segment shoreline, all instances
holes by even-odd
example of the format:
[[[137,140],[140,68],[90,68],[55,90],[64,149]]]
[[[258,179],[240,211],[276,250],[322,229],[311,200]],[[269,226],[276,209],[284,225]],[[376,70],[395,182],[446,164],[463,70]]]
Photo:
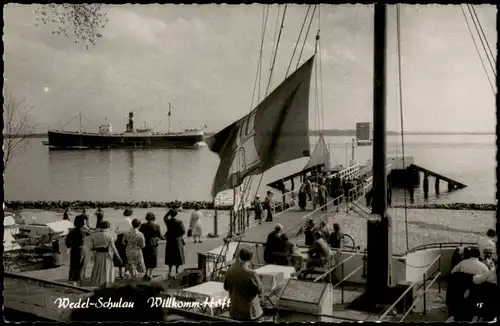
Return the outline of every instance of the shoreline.
[[[478,204],[474,203],[451,203],[447,204],[416,204],[410,205],[412,204],[406,206],[407,209],[428,209],[457,210],[462,210],[485,211],[496,211],[496,204],[490,204],[482,203]],[[397,204],[392,206],[394,208],[405,208],[405,205]]]
[[[169,208],[179,206],[183,209],[194,209],[194,206],[198,204],[201,209],[206,209],[211,210],[215,209],[220,210],[230,210],[233,205],[216,205],[212,202],[206,201],[184,201],[186,202],[176,201],[165,202],[147,201],[130,202],[122,201],[82,201],[77,200],[73,201],[5,201],[5,205],[10,209],[14,210],[33,209],[37,209],[53,211],[59,211],[68,208],[74,210],[104,208],[124,209],[127,208]]]
[[[5,205],[10,209],[14,210],[33,209],[39,209],[53,211],[59,211],[68,208],[75,210],[83,209],[110,208],[118,209],[133,208],[168,208],[178,206],[188,210],[193,209],[196,204],[200,205],[200,209],[206,209],[211,210],[215,209],[225,211],[231,210],[232,205],[215,205],[210,201],[172,201],[168,202],[146,201],[131,202],[121,201],[82,201],[77,200],[73,201],[5,201]],[[496,211],[497,208],[495,204],[475,203],[450,203],[448,204],[423,204],[407,205],[406,209],[430,209],[453,210],[493,211]],[[405,205],[397,204],[392,208],[405,208]]]

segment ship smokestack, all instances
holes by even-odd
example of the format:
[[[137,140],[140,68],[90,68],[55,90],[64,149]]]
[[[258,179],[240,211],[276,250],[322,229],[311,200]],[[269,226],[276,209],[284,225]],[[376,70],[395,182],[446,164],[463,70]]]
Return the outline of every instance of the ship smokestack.
[[[129,112],[129,121],[127,125],[127,132],[133,132],[134,128],[134,122],[133,124],[134,116],[133,112]]]

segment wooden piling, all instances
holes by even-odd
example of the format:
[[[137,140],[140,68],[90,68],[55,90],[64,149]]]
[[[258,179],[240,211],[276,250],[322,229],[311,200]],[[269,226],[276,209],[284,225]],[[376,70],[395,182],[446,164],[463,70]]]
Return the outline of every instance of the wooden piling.
[[[437,178],[435,180],[435,190],[436,196],[439,196],[440,192],[440,180],[441,179]]]
[[[410,185],[408,189],[410,197],[410,203],[413,204],[414,204],[414,190],[413,186]]]
[[[429,177],[427,173],[424,173],[423,188],[424,195],[424,199],[428,199],[429,187],[429,181],[428,179]]]
[[[448,182],[448,192],[452,192],[454,189],[454,184],[452,182]]]
[[[434,177],[449,183],[452,183],[452,189],[461,189],[466,187],[468,186],[464,184],[455,180],[449,178],[445,176],[417,165],[413,164],[412,163],[409,167],[409,168],[414,170],[423,172],[423,173]]]

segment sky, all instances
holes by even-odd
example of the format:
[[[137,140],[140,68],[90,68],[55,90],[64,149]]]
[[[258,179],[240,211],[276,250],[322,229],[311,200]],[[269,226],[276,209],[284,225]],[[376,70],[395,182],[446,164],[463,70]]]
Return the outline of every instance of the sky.
[[[73,36],[52,35],[55,25],[37,26],[35,5],[7,4],[4,10],[4,74],[6,89],[10,94],[22,100],[30,115],[30,121],[42,132],[50,128],[77,129],[80,111],[84,130],[97,131],[98,125],[107,121],[112,124],[115,131],[124,131],[129,111],[134,111],[136,124],[156,127],[155,131],[167,131],[168,102],[172,103],[172,132],[207,125],[207,131],[218,131],[248,113],[251,108],[262,36],[263,14],[267,7],[262,5],[118,5],[104,7],[108,21],[96,46],[87,49],[81,44],[75,44]],[[401,52],[402,102],[405,131],[444,131],[493,132],[495,128],[495,99],[466,25],[460,6],[427,5],[423,6],[401,5]],[[318,87],[313,74],[310,98],[310,129],[319,129],[318,116],[324,129],[354,129],[356,122],[373,121],[373,5],[332,5],[322,4],[315,15],[301,61],[305,62],[314,52],[314,39],[319,27],[321,63]],[[387,83],[387,129],[401,131],[398,93],[396,11],[391,5],[388,12]],[[283,81],[307,9],[307,5],[288,5],[272,78],[271,89]],[[263,51],[263,63],[261,83],[261,101],[268,81],[279,6],[270,6]],[[475,7],[485,34],[496,58],[496,8],[490,4]],[[315,93],[322,94],[322,105],[315,102]],[[298,52],[291,66],[296,68]]]

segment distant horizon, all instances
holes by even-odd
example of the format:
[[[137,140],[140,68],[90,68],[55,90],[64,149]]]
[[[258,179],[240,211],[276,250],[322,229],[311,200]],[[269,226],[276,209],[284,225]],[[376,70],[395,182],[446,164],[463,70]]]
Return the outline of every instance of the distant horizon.
[[[494,135],[497,133],[493,131],[405,131],[404,134],[407,135]],[[322,133],[326,136],[356,136],[356,129],[325,129]],[[47,137],[47,132],[42,133],[31,133],[18,135],[4,134],[4,136],[9,137],[15,136],[19,137],[36,138]],[[319,130],[310,130],[309,132],[310,136],[315,136],[319,135]],[[401,135],[401,132],[395,131],[387,131],[386,134],[389,135]],[[212,135],[218,132],[214,132],[204,131],[205,135]]]

